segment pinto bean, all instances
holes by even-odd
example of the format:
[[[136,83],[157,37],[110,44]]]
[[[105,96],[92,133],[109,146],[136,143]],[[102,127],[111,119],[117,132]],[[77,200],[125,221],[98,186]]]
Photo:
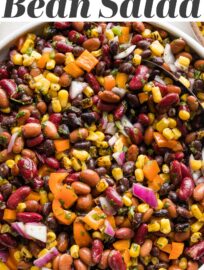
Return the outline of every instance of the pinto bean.
[[[87,39],[83,44],[83,47],[87,50],[91,52],[91,51],[95,51],[98,50],[101,44],[100,40],[97,38],[89,38],[91,39]]]
[[[153,243],[152,240],[148,239],[146,239],[144,243],[142,245],[140,251],[140,256],[143,257],[148,256],[150,254],[152,247]]]
[[[25,125],[24,125],[22,129],[23,136],[26,138],[30,138],[35,137],[39,135],[40,135],[41,131],[41,125],[36,123],[29,123]]]
[[[193,192],[193,197],[196,201],[200,201],[204,199],[204,183],[201,183],[197,186],[196,186]]]
[[[80,247],[79,253],[79,257],[83,263],[84,263],[88,266],[91,266],[92,264],[91,254],[91,250],[89,248],[85,247],[81,248]]]
[[[100,180],[100,178],[98,174],[98,173],[95,172],[95,171],[88,169],[86,170],[85,170],[80,173],[80,177],[81,181],[82,181],[91,187],[95,187]]]
[[[117,230],[116,229],[115,236],[116,238],[121,239],[129,239],[133,237],[134,235],[134,231],[132,229],[128,228],[121,228]]]
[[[72,185],[71,185],[77,195],[86,195],[90,193],[91,191],[91,189],[88,185],[78,181],[74,182],[73,181]]]
[[[104,270],[108,268],[108,257],[110,253],[110,250],[106,250],[104,251],[103,251],[101,259],[98,265],[99,269],[100,269]]]

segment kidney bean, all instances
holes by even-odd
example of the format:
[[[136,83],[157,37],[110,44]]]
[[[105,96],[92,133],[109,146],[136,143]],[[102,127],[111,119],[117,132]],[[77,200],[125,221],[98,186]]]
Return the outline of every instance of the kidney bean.
[[[107,112],[111,112],[117,108],[118,107],[114,104],[111,104],[103,102],[100,100],[97,102],[97,108],[101,111]]]
[[[59,169],[60,168],[60,164],[58,160],[56,158],[52,157],[46,157],[45,159],[45,163],[50,167],[54,169]]]
[[[120,101],[120,97],[112,92],[113,91],[109,91],[105,90],[105,91],[102,92],[101,90],[98,94],[98,95],[101,100],[108,103],[116,103]]]
[[[11,209],[16,209],[17,205],[21,202],[25,200],[26,197],[30,194],[31,190],[31,188],[26,186],[22,186],[24,187],[21,187],[12,193],[9,198],[7,202],[7,206]]]
[[[83,31],[85,23],[83,22],[72,22],[72,26],[76,31],[81,32]]]
[[[33,117],[29,117],[26,121],[26,125],[27,124],[31,123],[40,124],[40,121],[37,119]]]
[[[96,95],[100,90],[100,85],[95,76],[91,73],[87,73],[85,76],[85,80],[91,87],[94,91]]]
[[[71,270],[71,265],[72,267],[73,260],[71,256],[72,255],[66,254],[62,254],[61,256],[60,254],[59,263],[59,270]]]
[[[175,93],[172,93],[168,94],[162,98],[162,100],[158,103],[157,107],[160,112],[164,113],[168,111],[170,107],[177,104],[178,103],[180,99],[179,100],[179,95]]]
[[[58,29],[63,30],[69,28],[71,26],[71,22],[54,22],[54,27]]]
[[[44,218],[41,215],[34,212],[24,212],[20,213],[17,213],[17,220],[18,220],[24,223],[35,222],[39,222]]]
[[[197,262],[189,261],[188,262],[187,270],[198,270],[198,266],[199,267]]]
[[[8,108],[9,106],[9,100],[7,96],[5,91],[1,88],[0,89],[0,108]]]
[[[97,173],[94,171],[89,169],[85,169],[87,170],[83,170],[80,174],[80,177],[81,181],[85,182],[88,186],[93,187],[95,187],[100,180],[100,178],[98,174],[99,173]]]
[[[74,259],[74,266],[76,270],[88,270],[88,268],[80,259],[76,259],[75,261]]]
[[[204,241],[200,241],[202,242],[197,243],[190,247],[185,250],[185,253],[194,260],[199,260],[204,254]]]
[[[0,243],[4,246],[8,248],[14,248],[18,246],[16,245],[18,245],[16,240],[11,234],[7,233],[2,233],[4,234],[0,234]]]
[[[204,199],[204,183],[199,183],[201,184],[198,184],[195,188],[193,192],[193,197],[196,201],[200,201]]]
[[[27,139],[26,141],[26,145],[31,148],[36,146],[42,143],[44,138],[43,134],[39,134],[41,135],[34,137],[36,138]]]
[[[92,266],[93,262],[92,264],[91,251],[89,248],[85,247],[81,248],[80,247],[79,253],[79,257],[83,263],[87,265],[88,266]]]
[[[86,195],[90,193],[91,191],[91,189],[89,185],[82,183],[78,181],[74,182],[71,184],[71,186],[74,190],[77,195]]]
[[[91,52],[91,51],[95,51],[99,49],[101,44],[100,40],[97,38],[89,38],[91,39],[86,39],[88,40],[84,41],[83,46],[85,49]]]
[[[181,185],[179,191],[178,190],[178,195],[180,199],[185,201],[191,197],[193,193],[195,184],[194,183],[193,179],[188,177],[184,177],[186,178],[182,179]]]
[[[23,151],[24,145],[24,141],[22,137],[17,137],[15,141],[12,149],[13,153],[17,154],[21,153],[22,149]]]
[[[108,263],[109,267],[113,270],[126,270],[126,266],[123,260],[122,256],[120,252],[115,250],[112,250],[109,254],[108,259]]]
[[[56,125],[56,126],[60,126],[59,125],[62,120],[62,114],[60,113],[52,113],[49,117],[49,121],[50,121]]]
[[[113,187],[108,187],[105,192],[106,194],[106,196],[108,199],[109,200],[115,205],[119,207],[122,207],[123,206],[123,202],[121,197]]]
[[[73,48],[73,46],[64,42],[65,41],[57,41],[55,45],[56,50],[61,53],[65,53],[72,52]]]
[[[176,39],[172,41],[170,45],[171,47],[172,52],[173,54],[177,54],[181,52],[183,50],[184,50],[186,43],[183,39]]]
[[[40,135],[41,131],[41,125],[36,123],[29,123],[25,125],[24,125],[22,129],[23,136],[26,138],[32,138],[37,136]]]
[[[194,64],[194,66],[197,70],[204,71],[204,60],[197,60]]]
[[[137,230],[134,237],[134,242],[140,245],[142,245],[144,243],[145,239],[146,236],[148,232],[148,228],[147,224],[143,223]]]
[[[139,128],[135,127],[128,127],[130,128],[126,128],[126,130],[129,136],[131,141],[133,142],[131,143],[138,145],[142,143],[143,137],[142,131]]]
[[[85,36],[78,32],[74,30],[71,30],[68,34],[68,39],[72,42],[78,44],[76,45],[80,45],[86,41],[86,36]]]
[[[196,97],[192,96],[188,96],[187,99],[187,103],[191,111],[197,111],[199,106],[198,99],[197,101]]]
[[[136,69],[135,74],[135,75],[132,79],[129,84],[130,89],[133,90],[138,90],[142,88],[147,81],[149,76],[149,71],[148,67],[144,66],[145,65],[141,65]]]
[[[88,195],[80,196],[78,197],[76,205],[77,209],[81,210],[86,211],[90,210],[93,204],[93,202],[92,195],[90,194],[86,194]]]
[[[103,248],[104,248],[103,245],[102,241],[98,239],[95,239],[92,244],[91,255],[92,262],[95,264],[98,264],[100,261],[102,256]]]
[[[137,145],[132,144],[128,149],[127,154],[127,160],[130,161],[136,162],[139,152],[139,150],[137,146]]]
[[[37,168],[35,163],[29,158],[22,158],[18,161],[18,165],[20,172],[21,176],[26,180],[32,180],[36,175],[37,177]]]
[[[73,143],[75,143],[79,141],[85,140],[88,136],[88,130],[84,128],[79,128],[81,129],[75,130],[72,132],[71,132],[69,136],[70,136],[70,141]]]
[[[171,162],[170,169],[170,176],[171,180],[174,185],[179,185],[182,179],[182,175],[181,170],[180,162],[179,162],[176,160],[175,160]]]
[[[50,121],[45,121],[47,122],[43,123],[43,132],[46,137],[50,139],[55,139],[59,138],[59,136],[56,125]]]
[[[14,97],[15,92],[16,94],[17,87],[16,83],[12,80],[8,79],[3,79],[0,81],[0,85],[3,89],[7,93],[8,97]]]
[[[182,178],[188,177],[192,177],[190,170],[184,163],[180,163],[181,170],[182,176]]]
[[[25,211],[28,212],[39,212],[41,211],[41,207],[39,203],[37,201],[33,200],[29,200],[25,202],[26,207]]]
[[[133,237],[134,235],[134,231],[132,229],[128,228],[119,228],[121,229],[117,229],[115,233],[115,237],[119,239],[129,239]]]

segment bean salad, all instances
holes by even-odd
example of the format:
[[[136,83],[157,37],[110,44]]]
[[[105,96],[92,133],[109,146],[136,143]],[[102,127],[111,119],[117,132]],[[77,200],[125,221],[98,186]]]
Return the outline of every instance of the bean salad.
[[[204,60],[194,53],[183,38],[174,37],[164,30],[155,27],[150,24],[139,22],[130,23],[56,22],[42,26],[42,34],[29,33],[19,38],[9,52],[7,59],[0,63],[0,261],[0,270],[87,270],[91,269],[124,270],[197,270],[204,262],[204,127],[203,107],[204,103]],[[163,68],[150,67],[144,59],[156,64]],[[176,81],[165,70],[177,77]],[[186,88],[193,91],[194,95],[187,92]]]

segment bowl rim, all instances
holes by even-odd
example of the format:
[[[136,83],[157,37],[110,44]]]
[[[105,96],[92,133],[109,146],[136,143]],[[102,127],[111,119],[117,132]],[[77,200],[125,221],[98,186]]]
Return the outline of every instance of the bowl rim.
[[[201,44],[192,37],[185,33],[181,30],[171,24],[172,23],[166,22],[147,22],[155,26],[165,30],[171,34],[177,37],[183,38],[187,43],[200,57],[204,58],[204,49]],[[19,28],[19,29],[12,33],[7,36],[0,41],[0,54],[1,56],[3,52],[4,54],[5,49],[9,49],[8,46],[11,46],[15,41],[18,38],[27,32],[39,30],[39,27],[44,25],[48,23],[48,22],[34,22],[30,23],[26,23],[26,25]]]

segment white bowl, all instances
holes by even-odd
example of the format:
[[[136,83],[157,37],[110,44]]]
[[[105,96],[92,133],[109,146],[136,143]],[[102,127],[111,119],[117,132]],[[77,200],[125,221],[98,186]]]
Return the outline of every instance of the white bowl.
[[[37,22],[35,23],[28,23],[24,26],[22,27],[18,30],[11,34],[10,34],[1,41],[0,42],[0,60],[4,60],[6,56],[10,46],[12,46],[19,37],[28,32],[35,32],[39,33],[42,31],[43,27],[46,23],[41,23]],[[157,27],[161,28],[165,30],[174,36],[183,38],[188,44],[200,57],[204,58],[204,48],[194,39],[180,30],[173,26],[169,23],[165,23],[163,22],[161,23],[151,22],[151,24]]]

